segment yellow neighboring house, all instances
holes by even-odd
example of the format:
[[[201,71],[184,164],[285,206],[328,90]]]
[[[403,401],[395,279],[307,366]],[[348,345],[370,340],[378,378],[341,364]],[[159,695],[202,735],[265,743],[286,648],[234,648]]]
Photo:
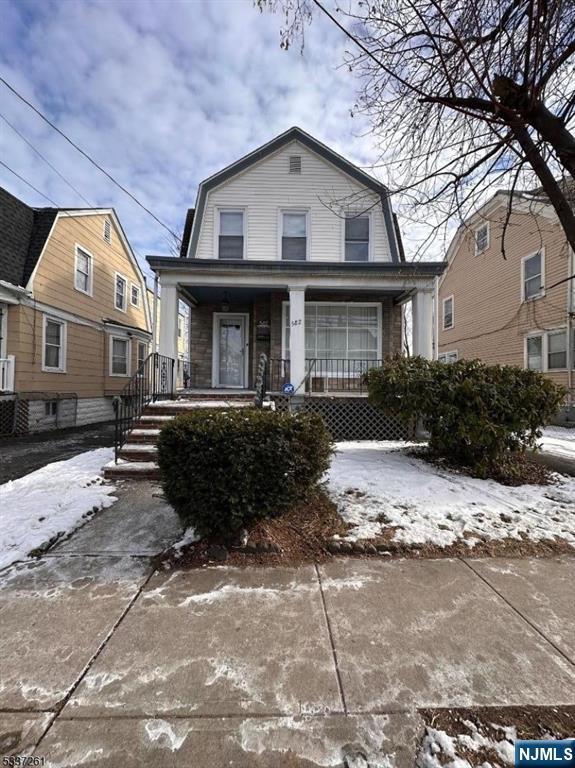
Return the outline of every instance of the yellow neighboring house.
[[[190,341],[191,319],[190,307],[184,302],[180,300],[178,308],[177,339],[178,363],[178,367],[177,388],[187,388],[190,384]],[[156,351],[159,347],[160,329],[160,313],[161,299],[160,294],[154,299],[154,290],[147,288],[148,303],[152,318],[152,327],[154,329],[154,345]]]
[[[0,187],[0,401],[0,433],[23,432],[106,421],[113,418],[113,397],[120,392],[150,351],[152,331],[145,279],[113,209],[76,209],[32,208]]]

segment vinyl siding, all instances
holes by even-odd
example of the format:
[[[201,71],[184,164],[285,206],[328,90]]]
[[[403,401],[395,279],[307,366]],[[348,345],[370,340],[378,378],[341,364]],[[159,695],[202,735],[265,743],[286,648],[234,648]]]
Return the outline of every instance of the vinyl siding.
[[[566,327],[569,282],[546,290],[545,296],[531,301],[522,302],[522,259],[543,247],[545,255],[545,285],[549,286],[569,276],[570,250],[560,226],[552,219],[527,213],[514,212],[511,217],[505,241],[506,259],[501,254],[501,239],[506,209],[499,207],[490,217],[490,245],[486,251],[476,256],[474,245],[474,227],[470,226],[458,246],[439,288],[439,312],[438,347],[439,353],[457,350],[459,358],[478,358],[492,364],[524,365],[524,337],[531,332]],[[442,299],[454,295],[454,327],[443,331]],[[551,379],[565,386],[567,382],[567,373],[562,371],[548,373]]]
[[[370,209],[371,223],[371,259],[378,261],[391,261],[389,244],[379,197],[298,142],[293,142],[208,193],[202,221],[196,256],[200,258],[217,258],[217,208],[244,208],[246,218],[246,257],[250,259],[273,260],[281,258],[279,251],[280,212],[282,208],[301,208],[309,210],[308,238],[309,260],[339,261],[344,259],[344,223],[342,217],[329,210],[327,205],[336,201],[341,205],[345,202],[355,212]],[[302,174],[288,174],[290,155],[300,155],[302,159]]]

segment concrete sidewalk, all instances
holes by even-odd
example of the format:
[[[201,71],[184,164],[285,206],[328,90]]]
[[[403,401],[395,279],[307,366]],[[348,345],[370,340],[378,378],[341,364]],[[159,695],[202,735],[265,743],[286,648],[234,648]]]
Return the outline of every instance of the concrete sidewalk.
[[[134,767],[144,765],[204,768],[224,766],[274,768],[344,765],[345,755],[366,754],[368,765],[412,768],[424,725],[416,710],[425,707],[575,704],[575,650],[572,591],[575,580],[575,559],[568,557],[545,560],[335,560],[327,565],[288,569],[208,568],[185,572],[153,573],[148,556],[166,544],[135,536],[132,552],[123,544],[115,550],[87,526],[69,542],[33,564],[16,566],[0,579],[0,613],[3,629],[0,645],[0,754],[34,754],[50,766]],[[109,520],[101,530],[114,529]]]

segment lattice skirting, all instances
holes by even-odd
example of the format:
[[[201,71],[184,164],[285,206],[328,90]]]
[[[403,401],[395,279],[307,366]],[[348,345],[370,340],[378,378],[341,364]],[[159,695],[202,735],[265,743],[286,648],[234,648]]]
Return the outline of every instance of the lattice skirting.
[[[300,407],[303,411],[319,413],[323,418],[334,440],[338,441],[351,440],[405,440],[413,437],[413,431],[409,430],[392,417],[386,416],[371,406],[367,398],[310,397],[304,400]],[[276,409],[280,411],[289,410],[289,401],[287,397],[273,397],[276,404]]]

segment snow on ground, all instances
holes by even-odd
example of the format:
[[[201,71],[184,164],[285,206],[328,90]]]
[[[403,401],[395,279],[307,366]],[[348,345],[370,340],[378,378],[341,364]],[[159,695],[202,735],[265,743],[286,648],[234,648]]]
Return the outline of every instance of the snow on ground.
[[[23,559],[33,550],[48,542],[57,534],[70,532],[81,523],[84,516],[94,510],[111,506],[117,499],[109,494],[115,490],[114,486],[103,484],[101,469],[113,456],[113,448],[101,448],[82,453],[67,460],[52,463],[19,479],[0,485],[1,528],[0,533],[0,569],[17,560]]]
[[[575,428],[563,427],[548,427],[543,430],[543,436],[539,444],[541,448],[544,452],[575,460]]]
[[[374,538],[390,527],[397,527],[393,540],[410,544],[430,543],[445,547],[463,539],[471,548],[480,538],[497,539],[511,538],[520,539],[523,534],[533,540],[563,538],[575,546],[575,479],[557,475],[557,483],[549,486],[524,485],[517,487],[508,487],[491,480],[481,480],[439,468],[406,453],[408,444],[393,442],[346,442],[337,444],[337,451],[328,474],[328,488],[343,518],[351,527],[345,538],[351,540]]]
[[[497,756],[497,762],[483,762],[483,766],[493,768],[500,766],[514,765],[514,743],[517,737],[515,727],[500,729],[500,738],[487,736],[482,733],[473,722],[465,720],[464,724],[470,733],[452,737],[445,732],[428,726],[422,744],[421,749],[416,762],[417,768],[471,768],[470,762],[460,756],[463,750],[475,753],[489,751],[490,754]]]

